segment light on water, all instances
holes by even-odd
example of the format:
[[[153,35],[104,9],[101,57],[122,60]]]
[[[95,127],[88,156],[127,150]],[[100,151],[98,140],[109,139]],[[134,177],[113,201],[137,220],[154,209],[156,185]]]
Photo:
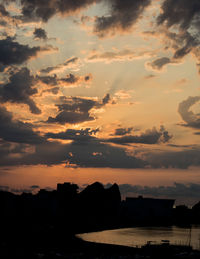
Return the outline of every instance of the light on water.
[[[174,226],[170,227],[141,227],[129,228],[110,230],[81,234],[77,235],[84,240],[93,242],[113,244],[129,246],[141,246],[147,243],[147,241],[154,241],[157,243],[161,243],[161,240],[169,240],[171,244],[188,245],[190,241],[191,246],[196,249],[200,249],[200,226],[193,226],[190,232],[190,228],[184,228]]]

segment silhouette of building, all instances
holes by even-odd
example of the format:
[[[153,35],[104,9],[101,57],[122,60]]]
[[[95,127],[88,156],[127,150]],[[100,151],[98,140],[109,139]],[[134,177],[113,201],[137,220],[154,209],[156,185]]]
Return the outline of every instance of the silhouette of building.
[[[192,212],[193,222],[199,224],[200,222],[200,201],[192,207]]]
[[[76,196],[78,188],[79,187],[75,184],[72,184],[68,182],[66,182],[62,184],[60,183],[57,184],[57,190],[58,194],[66,195],[75,196]]]
[[[175,200],[169,199],[144,198],[141,196],[137,196],[139,197],[127,197],[125,201],[122,202],[121,207],[121,215],[122,219],[128,223],[132,223],[145,222],[143,223],[155,222],[159,223],[160,221],[167,223],[172,217],[173,207]]]

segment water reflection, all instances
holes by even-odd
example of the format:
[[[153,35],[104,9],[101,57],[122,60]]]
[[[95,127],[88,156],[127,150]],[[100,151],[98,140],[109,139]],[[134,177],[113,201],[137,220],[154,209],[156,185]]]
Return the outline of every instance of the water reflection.
[[[128,228],[111,230],[96,232],[82,234],[78,235],[78,236],[87,241],[102,243],[116,244],[120,245],[133,246],[140,246],[144,244],[148,241],[154,241],[159,243],[163,240],[168,240],[174,244],[189,244],[190,240],[192,245],[196,249],[200,249],[200,226],[193,226],[190,232],[190,228],[182,228],[173,226],[171,227],[142,227]]]

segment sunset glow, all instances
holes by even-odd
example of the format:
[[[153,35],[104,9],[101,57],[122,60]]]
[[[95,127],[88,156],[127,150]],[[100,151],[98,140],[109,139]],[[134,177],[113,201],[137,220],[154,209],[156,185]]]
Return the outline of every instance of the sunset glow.
[[[158,0],[154,1],[148,0],[85,0],[81,1],[43,0],[0,0],[0,178],[1,189],[16,192],[31,190],[32,184],[42,188],[55,188],[58,182],[73,182],[82,187],[97,181],[107,184],[116,182],[120,185],[147,187],[151,188],[146,196],[156,196],[152,188],[173,187],[176,191],[173,198],[182,200],[187,199],[189,205],[200,199],[200,172],[200,41],[199,20],[200,2],[195,0],[187,1]],[[169,192],[156,194],[161,197],[173,196],[167,188]],[[191,192],[184,196],[179,185]],[[130,191],[131,195],[137,195],[135,191]],[[196,9],[192,8],[195,3]]]

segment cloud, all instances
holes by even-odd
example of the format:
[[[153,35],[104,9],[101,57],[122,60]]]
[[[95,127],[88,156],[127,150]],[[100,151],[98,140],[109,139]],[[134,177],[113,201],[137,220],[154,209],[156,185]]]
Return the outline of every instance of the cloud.
[[[179,60],[189,53],[193,53],[196,57],[198,61],[200,60],[199,49],[200,40],[199,35],[200,29],[199,31],[200,15],[200,2],[197,0],[193,0],[189,1],[185,0],[179,0],[175,1],[171,0],[164,0],[161,6],[161,14],[157,18],[157,25],[162,25],[167,29],[164,32],[167,39],[171,40],[171,46],[174,51],[173,59]],[[168,42],[168,48],[169,46],[169,40]]]
[[[106,142],[121,144],[137,143],[152,144],[157,144],[163,142],[167,142],[171,137],[165,129],[162,126],[160,130],[163,133],[155,132],[160,136],[153,137],[150,130],[149,133],[141,134],[141,136],[127,136],[127,140],[125,137],[120,138],[124,140],[120,142],[118,137],[117,141],[112,141],[112,139],[102,139],[95,136],[99,129],[94,129],[86,128],[85,130],[81,130],[69,129],[64,132],[54,133],[47,133],[45,137],[53,139],[71,140],[73,142],[69,146],[69,152],[67,155],[67,166],[71,167],[75,166],[86,167],[100,167],[123,168],[142,168],[147,166],[151,166],[151,164],[140,157],[140,155],[136,157],[129,152],[126,151],[126,148],[122,148],[115,146],[110,145]]]
[[[61,143],[55,142],[45,142],[41,144],[36,144],[32,146],[30,146],[34,148],[29,153],[25,148],[25,152],[22,148],[17,151],[19,152],[12,152],[8,147],[7,150],[7,155],[3,156],[0,162],[0,166],[10,166],[31,165],[52,165],[61,164],[66,162],[66,154],[70,151],[68,150],[69,146],[67,145],[62,145]],[[4,152],[6,154],[5,149]]]
[[[151,62],[147,62],[146,64],[147,68],[149,68],[155,71],[159,71],[163,69],[163,68],[166,64],[173,63],[170,59],[171,58],[166,57],[162,57],[162,58],[155,59],[155,60]]]
[[[110,99],[111,101],[110,94],[106,94],[103,98],[102,100],[102,104],[105,105],[108,103],[109,103]]]
[[[7,11],[5,7],[1,2],[0,7],[0,25],[1,27],[7,36],[9,34],[9,30],[6,29],[9,27],[11,28],[11,26],[15,27],[17,25],[18,19],[16,17],[12,17],[8,11]],[[12,28],[13,30],[14,32],[14,28]]]
[[[142,132],[141,135],[126,135],[127,133],[127,129],[126,131],[120,130],[120,133],[126,133],[120,135],[125,135],[126,136],[111,138],[107,139],[106,141],[117,144],[127,144],[134,143],[153,144],[164,143],[169,141],[172,137],[165,129],[162,125],[159,131],[154,127],[154,128],[150,130],[146,130],[143,134]],[[130,131],[133,129],[131,128],[129,129],[131,129]]]
[[[133,50],[126,48],[128,49],[120,50],[101,52],[95,50],[91,51],[87,59],[88,62],[104,62],[108,63],[118,61],[131,61],[137,59],[149,57],[153,56],[155,54],[154,51],[144,50]]]
[[[55,94],[53,95],[57,95],[59,93],[60,89],[59,87],[52,87],[54,88],[49,88],[42,91],[42,93],[46,93],[44,92]]]
[[[37,133],[33,131],[33,125],[28,123],[24,123],[24,122],[18,120],[14,120],[12,116],[12,113],[8,112],[5,107],[1,106],[0,107],[0,139],[2,139],[5,141],[18,143],[33,144],[40,144],[45,142],[45,138],[42,137]]]
[[[73,142],[70,146],[70,152],[67,158],[67,164],[69,167],[74,165],[82,167],[93,167],[106,168],[104,167],[113,168],[144,168],[147,164],[146,162],[138,158],[131,156],[122,148],[114,147],[104,143],[100,143],[96,138],[96,141],[90,141],[86,143],[82,141],[77,142]]]
[[[35,165],[39,164],[52,165],[64,163],[70,167],[78,166],[83,167],[99,167],[122,168],[143,168],[147,167],[156,168],[179,168],[184,169],[190,166],[200,166],[200,148],[197,146],[191,147],[185,146],[180,148],[184,149],[177,152],[176,150],[166,151],[148,149],[144,150],[138,149],[134,149],[135,155],[124,148],[113,146],[107,143],[108,139],[99,139],[95,136],[99,129],[92,129],[88,128],[80,130],[69,129],[64,132],[54,133],[49,132],[43,138],[38,133],[33,131],[31,124],[13,120],[11,113],[7,112],[5,108],[1,106],[0,113],[0,140],[0,153],[1,159],[0,166],[25,165]],[[130,137],[127,135],[122,137],[123,141],[113,141],[113,143],[122,144],[136,143],[155,144],[168,141],[170,137],[167,131],[162,128],[158,131],[154,130],[152,134],[146,132],[138,136],[133,136],[129,139],[124,137]],[[71,144],[64,144],[53,141],[48,141],[47,138],[56,139],[72,140]]]
[[[56,117],[49,117],[47,121],[49,123],[58,123],[63,124],[67,123],[72,124],[82,123],[82,122],[95,120],[95,117],[90,114],[90,112],[94,107],[94,109],[98,109],[100,108],[109,102],[111,96],[107,95],[103,98],[103,100],[102,101],[98,101],[91,99],[87,99],[79,97],[63,97],[60,99],[62,103],[63,104],[59,104],[55,105],[58,107],[59,112]]]
[[[86,130],[80,129],[82,130],[69,129],[64,132],[54,133],[47,133],[45,136],[48,138],[79,141],[98,141],[102,143],[106,143],[108,142],[118,144],[140,143],[147,144],[152,144],[165,143],[169,141],[172,137],[165,129],[162,125],[159,131],[157,131],[155,127],[151,130],[146,130],[145,133],[140,134],[142,135],[137,135],[135,136],[130,134],[133,129],[134,128],[120,128],[115,130],[115,135],[118,135],[123,137],[119,137],[104,139],[97,139],[94,135],[100,130],[98,129],[92,130],[89,128],[84,129]]]
[[[19,65],[23,63],[33,57],[36,57],[39,52],[41,52],[50,51],[54,49],[50,46],[42,47],[30,47],[27,45],[23,45],[13,40],[15,39],[8,37],[5,39],[1,39],[0,42],[0,64],[5,65],[3,66],[15,65]]]
[[[198,114],[194,114],[190,109],[194,104],[200,101],[200,96],[191,97],[191,96],[179,104],[178,111],[182,118],[185,122],[184,126],[186,126],[194,128],[200,128],[200,115]]]
[[[36,79],[49,86],[54,86],[58,84],[58,79],[56,75],[50,76],[38,76],[37,74]]]
[[[66,78],[59,79],[60,82],[64,82],[67,83],[72,84],[76,83],[79,79],[80,78],[73,75],[74,74],[70,74],[66,76]]]
[[[50,142],[46,141],[41,144],[39,143],[34,145],[34,150],[30,152],[26,151],[26,146],[22,146],[22,144],[17,144],[16,148],[12,150],[11,148],[11,144],[7,142],[2,145],[0,142],[0,156],[1,154],[0,166],[33,165],[37,165],[42,164],[47,165],[66,164],[67,167],[98,167],[103,168],[107,167],[112,168],[144,168],[147,164],[146,162],[138,158],[136,158],[128,154],[125,149],[117,147],[110,146],[109,144],[103,144],[96,138],[92,136],[95,134],[95,130],[87,130],[83,130],[78,133],[78,131],[66,131],[63,138],[68,137],[67,138],[72,140],[72,144],[64,144],[57,142]]]
[[[30,73],[29,69],[25,68],[21,68],[20,70],[15,73],[10,75],[9,82],[4,84],[0,84],[0,98],[1,102],[2,102],[23,103],[28,105],[31,112],[35,114],[40,114],[41,112],[34,101],[31,97],[32,96],[36,94],[38,92],[36,88],[34,88],[35,82],[36,82],[34,77],[30,75]]]
[[[38,76],[37,74],[36,79],[38,80],[44,84],[45,84],[48,86],[64,87],[68,87],[73,86],[73,87],[78,86],[82,83],[88,83],[91,81],[92,77],[92,75],[91,74],[84,76],[77,76],[73,74],[70,73],[64,77],[59,78],[55,73],[53,76],[46,75],[48,76]],[[45,89],[44,92],[46,91]]]
[[[0,13],[1,17],[8,16],[9,16],[9,14],[5,8],[4,5],[0,4]]]
[[[45,30],[41,28],[35,28],[34,32],[33,33],[35,39],[40,39],[47,40],[47,34]]]
[[[183,0],[175,0],[177,1],[169,0],[165,0],[162,5],[161,10],[162,8],[162,13],[158,16],[157,21],[158,24],[161,24],[166,23],[167,27],[172,27],[173,25],[177,25],[182,29],[187,29],[191,26],[196,26],[196,22],[198,21],[200,9],[200,2],[197,0],[189,0],[191,1]]]
[[[44,22],[46,22],[52,17],[57,14],[64,15],[71,15],[85,8],[86,8],[95,3],[100,2],[100,0],[88,0],[76,1],[50,0],[33,1],[27,0],[20,0],[22,6],[22,10],[23,18],[26,20],[36,20],[40,19]]]
[[[45,134],[45,135],[47,138],[58,139],[68,140],[81,141],[89,141],[94,139],[92,135],[96,135],[96,134],[99,130],[100,129],[95,129],[93,130],[89,128],[84,129],[78,130],[72,129],[68,129],[64,132],[54,133],[50,133],[50,132]]]
[[[108,1],[104,0],[92,0],[72,1],[54,0],[38,1],[22,0],[18,0],[21,8],[21,14],[17,16],[22,22],[26,22],[37,21],[41,20],[44,22],[46,22],[55,15],[66,16],[70,16],[78,13],[94,4],[101,3],[105,4],[108,8],[109,12],[108,16],[96,17],[94,31],[98,36],[102,37],[106,35],[106,33],[110,33],[114,34],[117,30],[120,31],[126,31],[132,28],[132,27],[138,20],[141,16],[146,7],[151,4],[151,0],[123,0],[125,1],[117,0],[112,0]]]
[[[140,18],[146,7],[150,5],[151,1],[149,0],[123,0],[125,1],[117,0],[110,0],[109,3],[109,15],[107,16],[96,17],[95,24],[94,32],[100,37],[104,37],[109,34],[114,34],[118,31],[126,31],[131,29],[132,27],[138,20]]]
[[[196,147],[190,147],[183,149],[185,150],[177,151],[172,150],[170,151],[163,151],[155,152],[157,151],[146,152],[146,154],[143,153],[143,159],[148,162],[151,166],[153,168],[175,168],[186,169],[192,166],[200,166],[200,147],[198,146]]]
[[[133,127],[129,127],[131,128],[119,128],[115,129],[115,131],[114,135],[116,135],[123,136],[131,133],[133,129]]]
[[[73,57],[68,59],[62,64],[61,64],[54,66],[48,67],[40,70],[41,73],[53,74],[59,72],[63,72],[67,69],[69,68],[73,68],[77,66],[78,66],[79,59],[77,57]]]
[[[33,131],[33,125],[16,120],[14,120],[11,113],[7,111],[5,107],[0,106],[0,154],[1,158],[0,162],[0,166],[38,165],[39,164],[52,165],[64,163],[68,166],[95,167],[128,168],[138,168],[145,167],[146,163],[140,159],[131,156],[127,154],[125,149],[110,146],[109,144],[101,143],[101,139],[97,139],[95,136],[99,129],[92,129],[88,128],[79,130],[69,129],[64,132],[56,133],[48,133],[43,137],[39,135],[39,133]],[[76,104],[76,108],[88,112],[88,105],[94,108],[94,102],[96,107],[103,106],[102,102],[95,101],[91,102],[85,102],[80,99],[74,105]],[[64,144],[54,141],[49,142],[46,138],[57,139],[65,139],[72,140],[72,144]],[[65,102],[65,105],[70,105],[70,103]]]

